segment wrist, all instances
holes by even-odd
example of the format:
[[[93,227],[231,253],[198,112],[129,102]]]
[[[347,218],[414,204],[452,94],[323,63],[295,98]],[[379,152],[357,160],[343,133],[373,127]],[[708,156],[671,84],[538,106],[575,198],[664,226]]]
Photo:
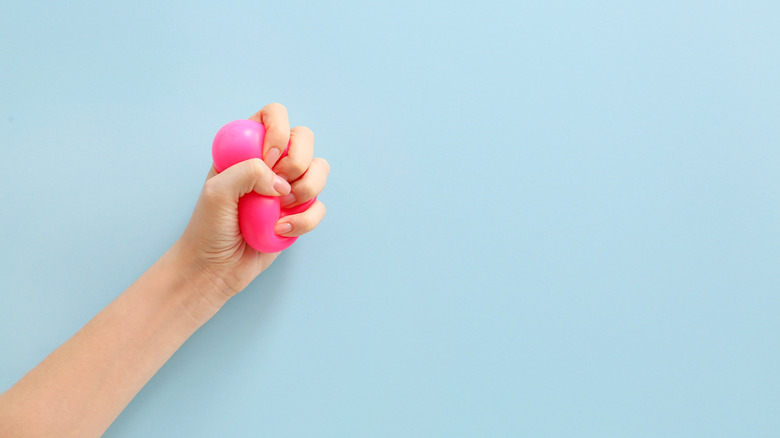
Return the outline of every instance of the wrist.
[[[204,323],[214,315],[227,301],[231,296],[227,291],[223,280],[210,274],[192,257],[178,241],[161,258],[158,262],[164,271],[177,278],[176,282],[179,286],[174,293],[178,296],[183,310],[199,322]]]

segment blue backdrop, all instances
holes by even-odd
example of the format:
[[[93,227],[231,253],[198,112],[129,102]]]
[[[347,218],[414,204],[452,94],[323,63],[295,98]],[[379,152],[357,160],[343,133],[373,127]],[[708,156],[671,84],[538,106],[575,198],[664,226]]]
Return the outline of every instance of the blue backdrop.
[[[309,125],[317,136],[316,153],[331,162],[330,182],[321,197],[329,212],[318,230],[302,239],[186,343],[137,396],[109,430],[106,437],[228,436],[319,437],[680,436],[770,436],[780,431],[780,275],[780,25],[778,2],[576,2],[477,2],[163,2],[17,2],[3,6],[0,16],[0,206],[0,390],[5,390],[126,288],[176,240],[188,219],[210,164],[210,142],[220,126],[278,100],[289,108],[292,125]]]

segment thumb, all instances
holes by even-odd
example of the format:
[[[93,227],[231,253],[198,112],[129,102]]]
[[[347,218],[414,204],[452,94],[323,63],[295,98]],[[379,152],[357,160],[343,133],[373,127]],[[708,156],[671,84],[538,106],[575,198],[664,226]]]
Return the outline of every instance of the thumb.
[[[253,158],[233,165],[209,180],[214,191],[226,195],[230,195],[236,199],[252,191],[262,195],[277,196],[288,194],[291,190],[290,184],[271,170],[260,158]]]

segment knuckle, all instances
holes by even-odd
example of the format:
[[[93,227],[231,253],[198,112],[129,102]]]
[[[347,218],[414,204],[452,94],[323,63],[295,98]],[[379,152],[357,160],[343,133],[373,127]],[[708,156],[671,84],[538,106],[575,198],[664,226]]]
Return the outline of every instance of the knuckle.
[[[253,158],[246,161],[247,165],[247,171],[253,179],[259,179],[265,176],[267,172],[267,167],[261,159],[257,158]]]
[[[318,157],[313,160],[319,163],[317,164],[323,168],[325,174],[328,175],[330,172],[330,165],[328,161],[323,158],[319,157]]]
[[[286,160],[285,163],[286,170],[290,173],[298,176],[302,175],[307,169],[304,163],[298,160],[293,159],[288,156],[289,160]]]
[[[305,135],[311,137],[313,140],[315,138],[313,131],[309,128],[305,126],[298,126],[294,128],[297,134],[301,135]]]
[[[213,179],[209,179],[211,180],[206,181],[203,187],[202,192],[204,199],[209,202],[213,202],[221,199],[222,195],[222,191],[218,183]]]
[[[287,113],[287,110],[285,106],[280,103],[276,102],[275,102],[268,104],[265,108],[270,111]]]
[[[309,183],[305,181],[300,181],[295,188],[297,199],[306,201],[313,198],[316,195],[314,187]]]

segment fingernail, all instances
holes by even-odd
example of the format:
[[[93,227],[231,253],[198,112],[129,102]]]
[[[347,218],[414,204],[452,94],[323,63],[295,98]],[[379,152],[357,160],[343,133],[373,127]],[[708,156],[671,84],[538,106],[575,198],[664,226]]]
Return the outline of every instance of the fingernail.
[[[272,167],[276,163],[279,158],[281,154],[280,150],[278,148],[272,147],[267,153],[265,159],[266,164],[270,167]]]
[[[280,197],[280,203],[283,207],[284,206],[291,204],[296,201],[296,197],[291,191],[290,193]]]
[[[292,227],[291,223],[287,222],[276,223],[274,230],[276,234],[280,235],[288,233],[292,231]]]
[[[274,190],[283,195],[289,194],[291,190],[290,184],[284,179],[278,175],[274,175],[274,179],[273,186]]]

